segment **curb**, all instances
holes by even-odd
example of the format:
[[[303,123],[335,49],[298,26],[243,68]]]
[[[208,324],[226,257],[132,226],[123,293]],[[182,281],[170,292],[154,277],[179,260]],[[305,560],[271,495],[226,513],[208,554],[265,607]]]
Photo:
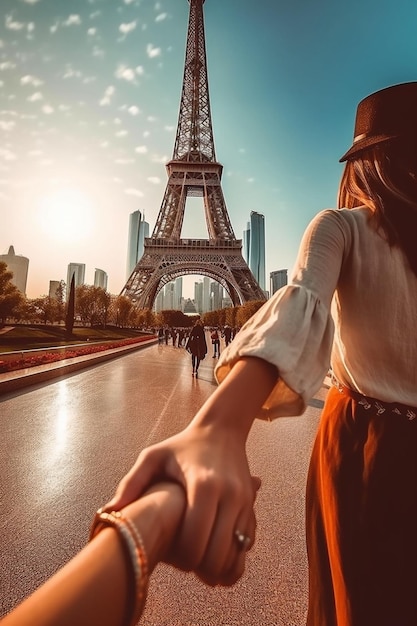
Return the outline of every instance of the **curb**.
[[[14,391],[51,380],[64,377],[69,374],[101,363],[149,346],[157,343],[157,338],[147,340],[137,344],[107,350],[90,355],[65,359],[46,365],[36,366],[6,373],[0,375],[0,396]]]

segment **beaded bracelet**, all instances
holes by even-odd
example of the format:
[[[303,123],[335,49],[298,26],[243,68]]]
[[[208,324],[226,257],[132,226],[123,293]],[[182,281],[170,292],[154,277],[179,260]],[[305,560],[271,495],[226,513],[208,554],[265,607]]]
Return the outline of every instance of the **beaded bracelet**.
[[[128,601],[126,609],[126,615],[125,624],[133,626],[137,623],[143,611],[147,594],[149,577],[147,556],[142,538],[138,530],[131,520],[123,516],[121,512],[117,511],[107,512],[99,508],[94,518],[90,532],[89,540],[91,541],[105,526],[112,526],[117,532],[122,541],[123,549],[131,570],[130,587],[128,594]]]

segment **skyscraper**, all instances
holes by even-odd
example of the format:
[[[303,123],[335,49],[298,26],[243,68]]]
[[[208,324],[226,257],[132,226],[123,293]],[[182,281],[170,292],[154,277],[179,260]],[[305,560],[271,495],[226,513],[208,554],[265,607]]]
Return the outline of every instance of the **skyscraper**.
[[[76,287],[85,283],[85,264],[77,263],[71,263],[68,265],[67,276],[67,298],[68,298],[71,281],[73,274],[75,277],[75,287]]]
[[[288,272],[286,268],[281,270],[277,270],[270,273],[270,290],[272,295],[283,286],[287,285],[288,281]]]
[[[265,219],[263,214],[252,211],[250,215],[250,221],[247,225],[247,229],[243,233],[243,254],[247,262],[252,273],[263,291],[266,289],[265,278]]]
[[[16,255],[13,245],[10,246],[7,254],[0,255],[0,262],[5,262],[9,271],[13,273],[11,281],[25,296],[26,292],[27,281],[29,261],[27,257]]]
[[[94,279],[94,285],[95,287],[99,287],[107,291],[108,276],[106,272],[104,270],[96,268],[95,270]]]
[[[144,239],[149,236],[149,224],[142,217],[142,213],[138,210],[130,214],[129,219],[128,249],[127,266],[126,274],[128,279],[129,278],[143,254],[144,248]]]

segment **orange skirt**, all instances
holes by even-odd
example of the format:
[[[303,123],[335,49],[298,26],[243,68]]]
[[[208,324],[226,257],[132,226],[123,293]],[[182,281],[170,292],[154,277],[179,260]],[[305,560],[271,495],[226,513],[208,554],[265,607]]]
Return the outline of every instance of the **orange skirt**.
[[[417,409],[398,404],[389,404],[361,396],[344,388],[340,390],[331,387],[324,407],[312,454],[307,484],[306,511],[307,546],[309,565],[309,602],[307,626],[417,626]]]

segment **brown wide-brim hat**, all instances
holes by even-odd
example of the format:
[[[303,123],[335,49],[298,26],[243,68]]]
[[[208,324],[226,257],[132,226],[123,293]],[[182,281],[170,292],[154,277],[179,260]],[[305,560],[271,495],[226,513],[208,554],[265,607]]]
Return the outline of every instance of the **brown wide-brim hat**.
[[[353,145],[339,160],[341,162],[355,158],[360,151],[380,143],[401,137],[408,137],[413,141],[417,142],[417,81],[391,86],[371,94],[360,102],[357,108]]]

